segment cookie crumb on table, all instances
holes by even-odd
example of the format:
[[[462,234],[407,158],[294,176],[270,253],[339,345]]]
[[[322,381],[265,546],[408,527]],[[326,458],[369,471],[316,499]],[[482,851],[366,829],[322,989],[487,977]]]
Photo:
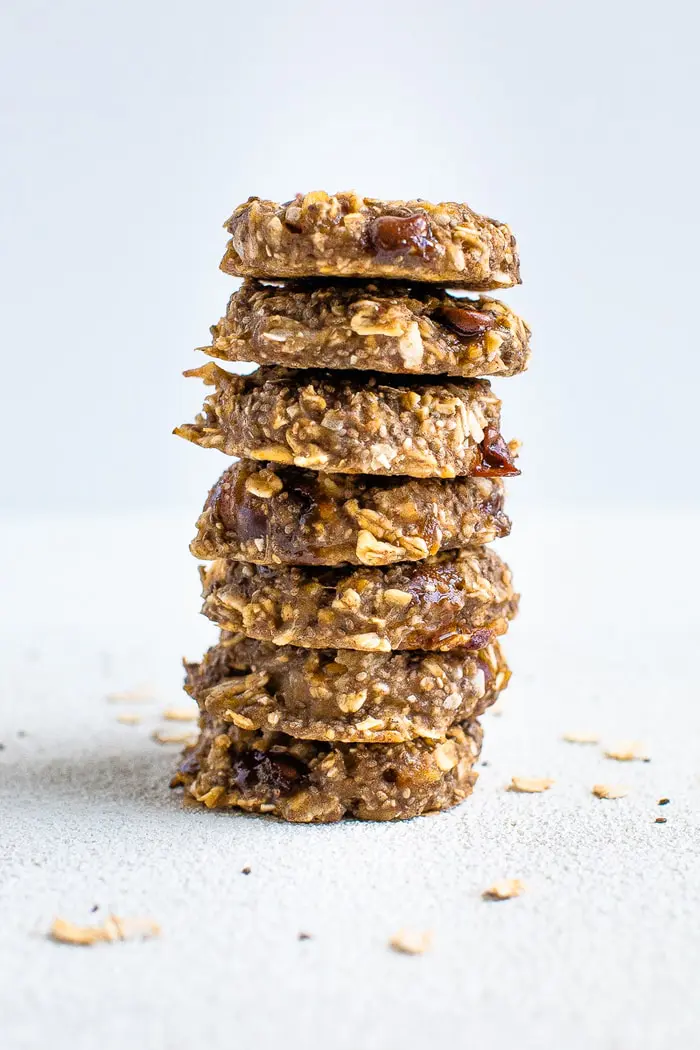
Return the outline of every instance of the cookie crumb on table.
[[[111,914],[103,923],[97,926],[80,926],[59,917],[54,919],[48,934],[50,939],[62,943],[83,946],[91,946],[98,943],[150,938],[158,936],[161,931],[159,925],[150,919],[124,919]]]
[[[514,776],[507,790],[518,793],[540,793],[549,790],[555,782],[552,778],[524,777]]]
[[[162,712],[163,719],[170,721],[182,721],[187,722],[192,721],[196,721],[198,716],[196,710],[190,707],[169,707]]]
[[[618,761],[650,761],[650,756],[648,750],[644,744],[638,741],[626,741],[604,750],[604,757]]]
[[[497,901],[508,899],[522,895],[525,891],[526,887],[523,881],[519,879],[504,879],[496,882],[487,889],[483,891],[482,896],[484,900]]]
[[[600,741],[600,735],[594,732],[580,731],[573,731],[562,734],[562,740],[566,742],[582,744],[598,744]]]
[[[126,712],[118,715],[117,714],[116,721],[125,725],[136,725],[142,722],[141,716],[133,713]]]
[[[151,735],[153,740],[160,744],[180,744],[191,745],[195,743],[197,739],[197,734],[187,730],[172,731],[160,729],[156,729]]]
[[[592,787],[592,793],[600,799],[616,799],[626,797],[629,793],[630,789],[626,787],[617,785],[597,784]]]
[[[413,955],[417,955],[425,953],[432,945],[432,934],[428,931],[418,931],[402,929],[390,938],[389,945],[392,950],[399,953]]]

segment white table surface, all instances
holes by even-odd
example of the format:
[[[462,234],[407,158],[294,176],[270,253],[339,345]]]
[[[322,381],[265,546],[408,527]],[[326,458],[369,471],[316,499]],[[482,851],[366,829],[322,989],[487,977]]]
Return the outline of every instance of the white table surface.
[[[76,1050],[325,1047],[341,1050],[411,1050],[442,1045],[549,1050],[639,1050],[699,1046],[700,1006],[700,694],[694,673],[698,640],[698,569],[684,552],[699,518],[669,513],[662,519],[631,513],[611,521],[593,517],[522,520],[502,550],[513,566],[525,600],[506,645],[515,673],[501,716],[485,715],[485,761],[474,797],[450,814],[385,825],[287,826],[273,820],[186,810],[166,785],[177,751],[149,739],[166,704],[181,703],[179,657],[199,655],[214,633],[199,616],[195,564],[185,552],[192,525],[186,518],[8,522],[0,530],[2,557],[0,755],[0,1044],[7,1050]],[[90,923],[109,913],[156,918],[163,930],[160,940],[76,948],[50,943],[45,934],[54,915]],[[651,763],[623,764],[604,759],[600,748],[565,744],[559,737],[572,728],[598,730],[606,741],[640,737],[653,749]],[[106,693],[154,682],[160,699],[140,708],[143,725],[121,726]],[[421,957],[400,956],[387,948],[388,937],[404,926],[433,931],[433,949]],[[489,905],[479,894],[502,876],[524,878],[529,891],[519,899]],[[545,795],[517,795],[503,790],[513,774],[555,777],[556,785]],[[595,782],[626,783],[633,793],[619,801],[599,801],[589,791]]]

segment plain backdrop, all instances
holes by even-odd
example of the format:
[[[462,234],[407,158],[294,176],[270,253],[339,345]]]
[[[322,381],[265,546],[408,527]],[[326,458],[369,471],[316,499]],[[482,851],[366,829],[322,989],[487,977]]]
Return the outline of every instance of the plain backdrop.
[[[0,274],[4,509],[20,513],[197,510],[226,461],[171,437],[172,426],[192,418],[204,394],[198,382],[181,378],[236,285],[217,269],[227,239],[221,225],[236,204],[252,193],[280,200],[313,188],[354,188],[367,195],[462,200],[511,224],[520,242],[524,286],[505,295],[535,329],[535,355],[528,375],[500,383],[505,434],[522,438],[524,477],[510,488],[521,513],[555,503],[574,510],[623,505],[668,507],[694,502],[696,387],[700,376],[695,299],[698,274],[697,7],[689,2],[465,0],[391,3],[238,3],[233,0],[111,0],[3,0],[0,9],[2,105]]]

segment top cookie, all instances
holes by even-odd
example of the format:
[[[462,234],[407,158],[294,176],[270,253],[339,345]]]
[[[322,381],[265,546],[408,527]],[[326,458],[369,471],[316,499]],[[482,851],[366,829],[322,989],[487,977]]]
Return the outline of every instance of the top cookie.
[[[448,202],[433,204],[423,200],[387,201],[361,197],[353,192],[340,192],[333,196],[316,190],[282,204],[253,197],[238,207],[224,226],[232,234],[220,268],[231,275],[270,278],[324,276],[386,278],[428,282],[479,291],[509,287],[520,283],[519,261],[514,237],[506,224],[474,213],[466,204]]]

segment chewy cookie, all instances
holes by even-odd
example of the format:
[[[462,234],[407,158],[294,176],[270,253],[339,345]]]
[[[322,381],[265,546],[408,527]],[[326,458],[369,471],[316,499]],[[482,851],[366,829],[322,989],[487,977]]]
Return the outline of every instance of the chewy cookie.
[[[452,727],[441,742],[419,740],[398,744],[335,744],[298,740],[282,733],[246,731],[228,723],[217,722],[203,716],[199,741],[187,751],[170,786],[184,786],[189,799],[212,809],[239,808],[249,811],[273,814],[292,822],[334,822],[346,815],[368,820],[405,819],[458,804],[470,793],[478,776],[472,769],[481,751],[482,730],[477,721]]]
[[[335,565],[343,563],[377,565],[422,559],[441,550],[488,543],[509,533],[511,524],[503,511],[504,489],[502,480],[489,478],[461,478],[448,481],[437,479],[379,478],[357,475],[326,474],[243,459],[227,469],[212,489],[197,523],[197,535],[189,547],[195,556],[204,560],[227,558],[269,565]]]
[[[387,373],[444,374],[466,377],[511,376],[526,369],[529,356],[529,327],[503,303],[483,297],[474,299],[454,297],[444,290],[423,285],[404,285],[387,282],[343,282],[296,281],[275,286],[248,279],[229,299],[226,315],[212,329],[212,345],[200,348],[210,356],[231,361],[251,361],[261,364],[281,364],[296,368],[378,369]]]
[[[177,427],[174,433],[204,447],[215,447],[227,454],[333,473],[393,475],[402,474],[414,477],[513,476],[519,473],[513,462],[512,453],[499,433],[500,405],[487,380],[454,380],[438,383],[408,376],[397,377],[365,372],[323,371],[263,367],[248,376],[233,375],[212,363],[186,373],[214,387],[195,423]]]
[[[203,612],[223,628],[275,644],[317,648],[344,648],[381,652],[397,649],[449,650],[456,648],[481,650],[506,630],[508,621],[516,614],[518,598],[513,589],[510,570],[490,548],[475,547],[453,552],[445,552],[418,562],[402,562],[387,568],[353,567],[317,569],[293,567],[275,568],[221,560],[200,569],[204,600]]]
[[[297,738],[346,742],[391,743],[420,738],[440,740],[453,724],[473,720],[494,703],[510,676],[498,642],[476,653],[457,650],[433,653],[410,651],[368,653],[345,649],[313,650],[273,644],[223,632],[219,644],[208,651],[200,664],[186,664],[186,690],[213,721],[232,723],[242,729],[275,729]]]
[[[478,290],[508,287],[520,283],[519,262],[514,238],[508,225],[477,214],[464,203],[430,203],[424,200],[390,201],[359,197],[355,192],[340,192],[333,196],[320,191],[297,195],[293,200],[280,204],[253,196],[238,207],[224,225],[231,235],[220,269],[232,275],[271,278],[322,276],[385,278],[430,282]]]

